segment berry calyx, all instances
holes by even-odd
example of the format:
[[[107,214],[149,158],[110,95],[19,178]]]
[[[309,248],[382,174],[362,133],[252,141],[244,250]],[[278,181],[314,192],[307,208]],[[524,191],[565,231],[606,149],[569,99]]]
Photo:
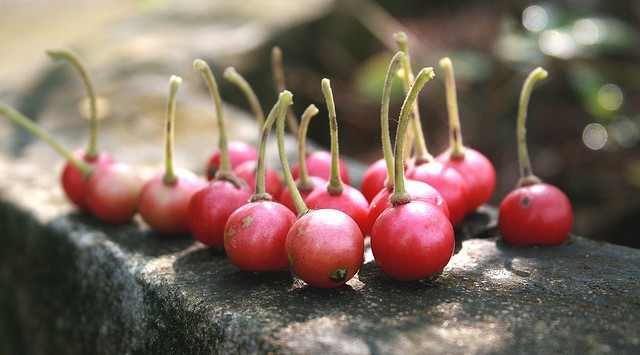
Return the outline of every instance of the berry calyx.
[[[195,192],[204,186],[204,182],[194,173],[185,169],[175,168],[173,160],[176,93],[182,80],[180,77],[172,76],[170,80],[170,88],[165,126],[165,164],[164,171],[160,171],[145,183],[138,197],[137,203],[138,211],[145,222],[155,231],[165,234],[183,233],[188,231],[188,209],[190,201]]]
[[[440,65],[445,74],[446,99],[449,118],[450,140],[450,145],[448,149],[436,157],[437,161],[458,171],[467,183],[468,191],[467,198],[468,208],[468,212],[472,212],[485,203],[489,201],[495,188],[496,178],[495,170],[492,164],[486,156],[476,150],[463,146],[462,135],[458,110],[453,66],[450,59],[446,57],[440,60]]]
[[[540,244],[553,245],[561,243],[570,233],[573,223],[573,213],[569,199],[561,190],[554,186],[543,182],[533,174],[526,143],[526,112],[532,89],[536,82],[547,77],[549,73],[540,67],[536,67],[529,75],[525,81],[520,96],[517,123],[517,137],[520,177],[515,189],[508,194],[501,202],[499,208],[498,225],[503,238],[509,244],[523,246]]]

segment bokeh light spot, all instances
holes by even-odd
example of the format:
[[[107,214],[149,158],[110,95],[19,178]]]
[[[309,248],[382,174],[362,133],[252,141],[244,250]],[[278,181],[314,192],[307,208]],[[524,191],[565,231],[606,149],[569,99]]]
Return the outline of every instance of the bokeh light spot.
[[[636,123],[626,117],[619,116],[615,118],[613,122],[609,127],[609,132],[613,140],[617,142],[621,146],[627,148],[633,147],[635,145],[640,141],[640,129]]]
[[[534,5],[528,7],[523,11],[522,16],[522,22],[524,27],[530,31],[535,32],[539,32],[545,29],[549,21],[547,13],[545,9],[539,6]]]
[[[597,96],[597,100],[601,107],[607,110],[614,111],[618,109],[622,104],[624,97],[623,93],[621,89],[618,85],[612,84],[604,84],[600,89]]]
[[[547,55],[557,57],[563,59],[569,59],[575,54],[576,45],[572,37],[565,32],[554,30],[546,30],[540,34],[538,45],[541,51]]]
[[[599,39],[600,35],[599,27],[594,20],[588,19],[582,19],[575,22],[572,28],[572,33],[574,40],[578,43],[582,45],[592,45],[597,43]]]
[[[589,148],[593,150],[598,150],[603,148],[607,142],[608,138],[608,134],[606,128],[600,124],[595,123],[591,123],[584,128],[582,137],[585,145]]]

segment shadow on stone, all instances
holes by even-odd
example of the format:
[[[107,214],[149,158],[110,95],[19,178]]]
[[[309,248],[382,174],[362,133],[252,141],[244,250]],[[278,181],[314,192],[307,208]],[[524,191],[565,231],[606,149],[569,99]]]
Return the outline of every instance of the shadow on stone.
[[[56,219],[51,222],[52,228],[68,231],[71,235],[75,235],[79,238],[83,238],[88,234],[94,236],[101,236],[115,243],[123,250],[132,253],[138,254],[145,257],[157,257],[162,255],[173,254],[181,251],[187,248],[195,242],[193,238],[190,234],[186,233],[175,235],[161,235],[151,230],[136,219],[128,223],[120,224],[107,224],[100,221],[88,213],[80,211],[76,211]]]

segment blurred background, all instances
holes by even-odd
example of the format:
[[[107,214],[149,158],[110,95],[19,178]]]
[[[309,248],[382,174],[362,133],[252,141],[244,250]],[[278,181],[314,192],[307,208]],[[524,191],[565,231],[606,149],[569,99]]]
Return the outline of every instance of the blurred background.
[[[435,155],[447,148],[448,134],[443,76],[437,61],[446,55],[452,59],[456,76],[458,101],[465,145],[485,153],[496,166],[498,182],[491,204],[497,205],[519,180],[515,141],[515,121],[519,92],[526,75],[537,65],[547,69],[550,76],[534,89],[528,111],[527,138],[535,175],[567,192],[576,213],[574,234],[640,248],[640,1],[569,0],[548,2],[492,0],[479,1],[303,0],[254,1],[156,0],[123,1],[37,0],[0,0],[3,9],[0,24],[0,98],[36,118],[69,104],[75,109],[82,87],[67,70],[51,64],[43,53],[47,47],[64,45],[74,48],[85,58],[109,107],[110,124],[135,137],[158,126],[148,124],[148,115],[163,115],[167,76],[177,74],[194,83],[181,98],[197,107],[210,104],[200,79],[190,70],[193,59],[200,57],[209,61],[218,77],[223,99],[238,110],[248,110],[243,94],[220,78],[225,67],[232,65],[249,80],[268,111],[275,99],[270,60],[272,46],[282,47],[287,86],[295,94],[295,110],[298,115],[312,102],[322,111],[311,123],[310,139],[328,148],[329,132],[320,81],[324,76],[331,79],[339,123],[342,155],[367,164],[381,157],[379,112],[382,83],[391,56],[398,50],[392,38],[395,31],[407,32],[414,71],[432,65],[437,77],[424,88],[419,98],[422,123],[430,152]],[[183,130],[183,143],[177,148],[196,161],[205,157],[192,154],[200,143],[195,137],[210,119]],[[240,120],[231,136],[252,139],[256,133]],[[391,109],[392,117],[397,117],[403,97],[401,86],[396,85]],[[182,108],[189,120],[202,113],[195,108]],[[156,143],[145,141],[133,143],[141,152]],[[74,91],[54,91],[62,85]]]

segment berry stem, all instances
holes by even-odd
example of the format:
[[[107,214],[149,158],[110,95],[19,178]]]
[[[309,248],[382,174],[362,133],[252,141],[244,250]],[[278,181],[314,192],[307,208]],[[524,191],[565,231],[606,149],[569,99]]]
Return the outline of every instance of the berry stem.
[[[331,170],[329,182],[327,186],[327,191],[332,195],[340,195],[343,190],[343,183],[340,175],[339,162],[339,151],[338,134],[337,117],[335,109],[335,106],[329,79],[325,78],[322,81],[322,90],[325,97],[326,103],[328,109],[330,125],[331,153]]]
[[[90,119],[89,142],[84,154],[86,159],[96,159],[99,154],[99,150],[97,146],[97,112],[96,97],[93,85],[87,68],[77,55],[71,51],[66,49],[50,49],[45,52],[54,60],[66,60],[74,66],[80,75],[84,83],[89,101],[90,109]]]
[[[302,197],[294,181],[287,159],[284,141],[285,141],[285,115],[282,111],[277,118],[277,141],[279,156],[285,181],[289,189],[299,217],[309,212],[310,211],[304,202]],[[282,92],[290,95],[292,94],[286,90]]]
[[[457,102],[456,87],[453,66],[450,58],[446,57],[440,60],[439,64],[445,73],[445,78],[446,100],[449,119],[450,137],[450,154],[452,159],[461,159],[464,157],[466,149],[463,144],[460,121]]]
[[[417,100],[412,107],[411,113],[412,115],[411,125],[415,138],[415,146],[416,164],[420,164],[427,161],[433,161],[433,156],[428,151],[425,138],[423,132],[419,110],[418,103]],[[411,67],[411,63],[408,50],[408,37],[406,33],[401,31],[394,34],[394,39],[399,48],[405,55],[405,59],[403,65],[403,86],[405,94],[407,94],[412,82],[414,81],[414,75]]]
[[[265,163],[265,154],[267,141],[273,125],[273,123],[279,115],[284,113],[291,102],[292,95],[288,92],[284,92],[279,95],[278,100],[268,115],[261,133],[256,172],[256,188],[255,193],[251,196],[250,201],[253,202],[261,200],[271,200],[272,196],[266,192]]]
[[[235,186],[240,186],[241,182],[234,174],[231,166],[226,133],[222,111],[221,99],[216,81],[209,66],[204,60],[196,59],[193,64],[196,71],[202,74],[206,82],[215,104],[216,114],[219,133],[219,146],[221,157],[220,167],[215,176],[216,179],[223,179],[232,182]]]
[[[298,170],[299,180],[297,184],[298,189],[304,191],[310,191],[314,185],[309,175],[306,162],[306,139],[310,121],[319,111],[317,107],[313,104],[310,104],[302,115],[299,129],[298,144]]]
[[[271,57],[271,61],[274,84],[277,92],[281,92],[286,90],[286,84],[283,65],[282,54],[282,50],[277,46],[272,48]],[[288,108],[286,114],[287,123],[291,134],[296,137],[299,136],[299,127],[298,122],[291,108]]]
[[[406,138],[408,125],[409,115],[412,106],[416,99],[419,92],[427,81],[434,77],[433,68],[429,67],[421,70],[416,77],[414,82],[410,88],[408,93],[402,106],[396,133],[395,146],[395,172],[394,191],[390,196],[389,200],[392,205],[398,205],[410,202],[412,198],[410,194],[406,191],[404,175],[404,161],[396,157],[403,157],[404,143]]]
[[[31,133],[35,135],[53,148],[57,152],[73,165],[81,171],[86,180],[95,169],[95,168],[79,159],[75,157],[72,153],[57,142],[52,136],[31,120],[10,106],[0,102],[0,114],[5,116]]]
[[[528,104],[534,84],[538,81],[547,77],[549,73],[541,67],[537,67],[529,74],[524,83],[520,95],[517,122],[517,139],[518,153],[520,172],[520,178],[517,187],[521,187],[542,182],[539,178],[533,174],[532,168],[528,152],[526,141],[526,120]]]
[[[223,76],[225,79],[233,84],[241,90],[245,96],[255,117],[258,124],[259,133],[263,131],[263,127],[265,123],[265,115],[259,100],[253,89],[251,87],[249,83],[236,71],[234,67],[229,67],[225,69]]]
[[[174,75],[170,79],[170,89],[167,107],[167,113],[165,125],[165,171],[163,177],[163,183],[166,185],[172,185],[176,183],[178,179],[175,173],[173,157],[175,117],[176,95],[178,89],[182,81],[182,78]]]
[[[384,82],[381,106],[381,133],[383,152],[383,156],[385,160],[387,169],[387,180],[384,184],[389,188],[393,185],[394,177],[394,162],[389,127],[389,111],[391,91],[394,78],[402,63],[406,58],[405,54],[401,51],[395,54],[390,63]]]

